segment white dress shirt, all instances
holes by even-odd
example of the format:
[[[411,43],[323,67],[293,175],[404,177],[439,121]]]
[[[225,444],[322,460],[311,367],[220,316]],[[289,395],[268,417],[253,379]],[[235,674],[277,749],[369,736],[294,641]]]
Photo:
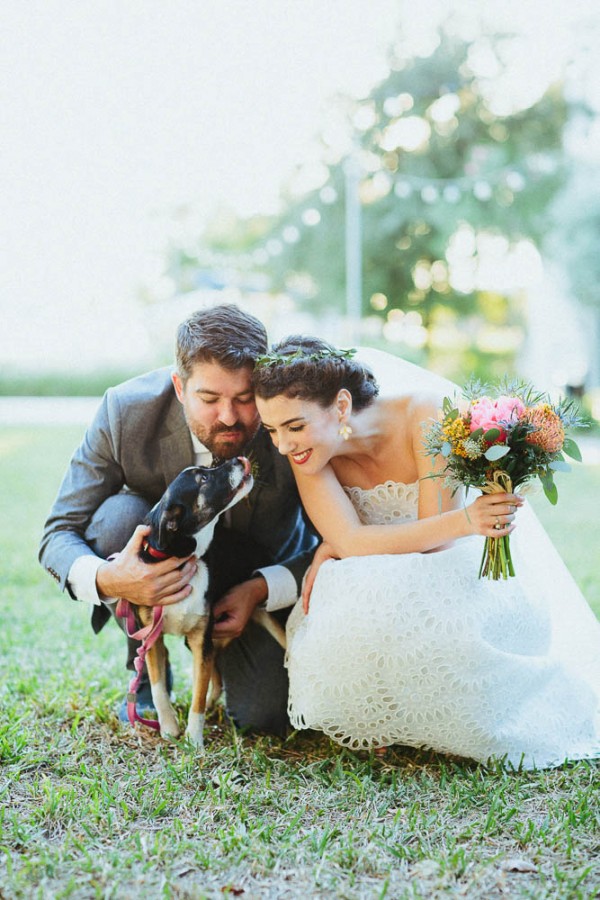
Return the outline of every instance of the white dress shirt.
[[[267,583],[268,594],[266,602],[260,607],[270,612],[290,606],[298,599],[295,579],[289,570],[280,564],[257,569],[254,574],[261,574]],[[106,561],[99,557],[90,555],[83,555],[75,560],[69,571],[68,582],[73,593],[78,600],[99,606],[102,602],[111,602],[110,597],[102,601],[98,594],[96,583],[96,575],[98,568]],[[194,465],[210,467],[213,460],[212,453],[190,431],[194,453]]]

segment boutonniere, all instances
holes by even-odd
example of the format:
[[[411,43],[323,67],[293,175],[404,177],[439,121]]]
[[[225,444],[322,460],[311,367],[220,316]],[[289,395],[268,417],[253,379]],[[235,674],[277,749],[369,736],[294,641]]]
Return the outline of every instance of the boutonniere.
[[[258,461],[253,452],[248,454],[247,458],[250,464],[252,479],[253,477],[253,485],[251,490],[244,499],[244,502],[249,506],[251,506],[251,500],[255,487],[260,484],[259,477],[260,469]]]

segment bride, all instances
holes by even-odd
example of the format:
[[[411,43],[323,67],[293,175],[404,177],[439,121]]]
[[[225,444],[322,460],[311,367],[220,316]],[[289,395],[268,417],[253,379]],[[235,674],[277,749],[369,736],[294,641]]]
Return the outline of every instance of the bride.
[[[375,350],[339,351],[320,339],[294,336],[282,342],[256,364],[254,379],[257,406],[264,425],[281,453],[289,458],[305,509],[323,540],[307,577],[302,601],[297,604],[288,621],[289,714],[294,727],[319,729],[351,748],[380,747],[395,743],[437,750],[485,762],[495,759],[528,768],[554,766],[566,761],[600,755],[600,626],[536,518],[519,495],[502,493],[480,496],[468,505],[462,496],[452,498],[440,479],[432,479],[432,462],[423,454],[423,424],[437,415],[443,396],[456,390],[452,384],[409,363]],[[517,577],[497,582],[477,579],[483,536],[501,536],[515,531],[511,541]]]

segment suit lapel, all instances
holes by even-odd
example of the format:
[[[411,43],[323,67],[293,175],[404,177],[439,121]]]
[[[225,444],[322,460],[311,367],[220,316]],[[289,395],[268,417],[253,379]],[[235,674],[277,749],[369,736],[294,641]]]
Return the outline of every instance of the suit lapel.
[[[167,486],[186,467],[193,465],[194,457],[190,433],[183,414],[183,409],[175,394],[165,422],[167,434],[160,441],[161,464]]]
[[[271,439],[261,427],[249,446],[244,451],[250,459],[257,470],[254,487],[248,497],[236,505],[231,511],[232,522],[237,529],[246,533],[251,533],[252,521],[259,503],[259,498],[264,491],[276,487],[276,473],[273,461]]]

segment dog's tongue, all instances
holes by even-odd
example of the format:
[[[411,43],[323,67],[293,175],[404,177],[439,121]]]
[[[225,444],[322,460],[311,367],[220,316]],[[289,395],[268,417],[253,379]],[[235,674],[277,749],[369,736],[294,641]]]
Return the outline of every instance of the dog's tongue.
[[[244,473],[246,476],[251,474],[251,464],[249,460],[247,458],[243,457],[238,457],[239,461],[243,463],[244,467]]]

